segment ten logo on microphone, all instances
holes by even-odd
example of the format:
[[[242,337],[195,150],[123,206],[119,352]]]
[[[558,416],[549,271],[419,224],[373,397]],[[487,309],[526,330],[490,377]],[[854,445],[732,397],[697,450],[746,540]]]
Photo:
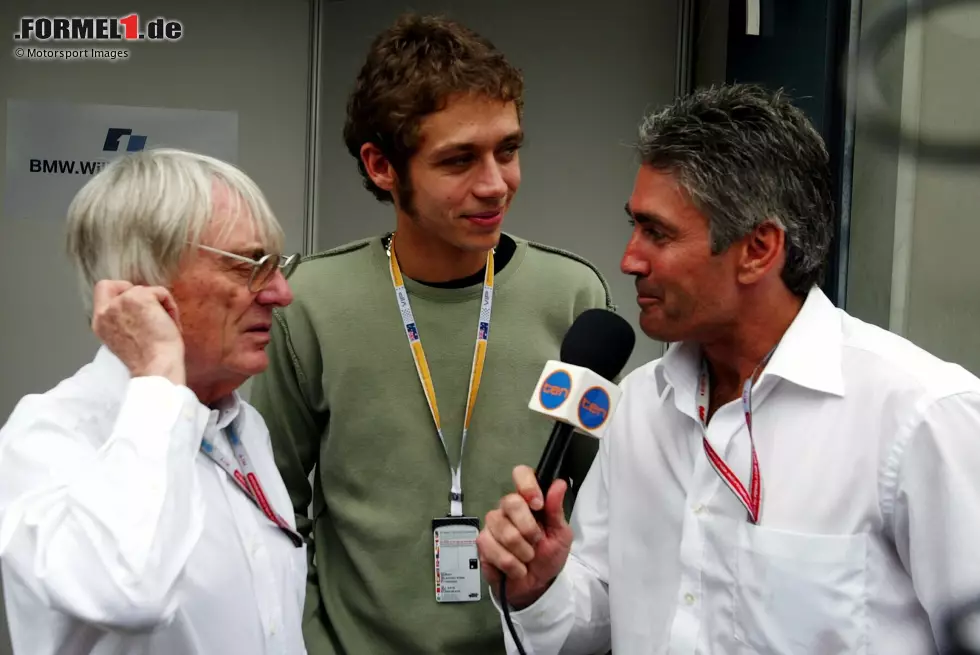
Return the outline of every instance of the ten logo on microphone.
[[[583,394],[578,410],[578,418],[582,425],[590,430],[594,430],[602,426],[608,418],[610,406],[610,398],[607,392],[601,387],[592,387]]]
[[[549,375],[544,382],[541,387],[539,398],[541,405],[549,410],[554,410],[561,406],[568,398],[571,388],[571,377],[566,371],[560,370],[556,370]]]
[[[84,41],[123,41],[130,40],[179,41],[185,32],[181,21],[171,20],[158,16],[141,27],[138,14],[133,13],[123,17],[66,17],[62,16],[48,17],[27,16],[21,17],[20,31],[14,34],[14,40],[21,41],[61,42]]]

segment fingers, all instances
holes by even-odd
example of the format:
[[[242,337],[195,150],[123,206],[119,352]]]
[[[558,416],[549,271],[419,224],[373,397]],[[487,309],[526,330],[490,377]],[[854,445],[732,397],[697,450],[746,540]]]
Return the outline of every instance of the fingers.
[[[179,308],[172,294],[164,287],[135,285],[127,281],[103,280],[98,283],[93,290],[92,328],[97,337],[132,367],[142,368],[141,361],[150,360],[160,355],[161,350],[175,357],[182,346]],[[124,355],[119,349],[127,351]]]
[[[544,536],[541,528],[525,499],[517,494],[510,494],[501,500],[500,505],[501,510],[523,539],[533,546]]]
[[[552,483],[549,489],[545,503],[544,511],[551,524],[558,525],[564,523],[564,500],[568,487],[567,482],[563,479],[559,478]]]
[[[568,486],[566,482],[562,479],[557,479],[550,486],[544,506],[545,519],[547,528],[563,528],[567,526],[564,509],[564,499]]]
[[[146,300],[151,297],[155,298],[169,312],[177,310],[176,303],[168,290],[162,287],[135,285],[125,280],[100,280],[93,289],[93,306],[98,307],[104,306],[113,300],[127,293],[136,299]]]
[[[133,283],[121,280],[101,280],[93,287],[93,308],[102,308],[110,301],[125,292],[134,287]]]
[[[96,284],[93,290],[93,307],[94,313],[101,313],[114,300],[126,294],[128,299],[143,303],[147,303],[151,300],[158,302],[174,321],[179,324],[179,310],[176,302],[170,292],[162,286],[147,286],[135,285],[125,280],[102,280]]]
[[[148,290],[153,294],[170,316],[176,325],[180,328],[179,310],[176,301],[168,290],[162,287],[148,287]]]
[[[505,496],[500,502],[499,507],[486,515],[485,526],[477,540],[483,576],[492,587],[496,587],[503,576],[518,583],[513,589],[515,593],[537,597],[548,585],[541,582],[553,580],[563,566],[572,542],[572,531],[565,520],[563,502],[568,486],[564,480],[556,480],[549,488],[547,498],[543,498],[533,470],[525,466],[518,466],[512,471],[517,492]],[[533,512],[530,505],[536,501],[540,511]],[[543,515],[542,524],[535,519],[536,514]]]
[[[533,516],[526,502],[518,494],[511,494],[500,501],[500,519],[492,525],[488,525],[495,539],[523,562],[530,562],[534,556],[534,547],[544,535],[542,530]]]
[[[499,571],[511,579],[522,579],[527,573],[527,568],[522,560],[510,550],[510,547],[501,542],[498,535],[502,533],[511,535],[518,534],[515,528],[512,533],[505,527],[510,524],[500,510],[496,510],[487,515],[487,526],[478,538],[478,548],[481,559],[481,567],[488,580],[494,582],[499,580]],[[530,556],[527,561],[533,558],[533,547]]]
[[[523,465],[518,465],[513,471],[512,475],[514,484],[518,494],[523,497],[532,510],[540,510],[544,505],[544,499],[540,488],[538,484],[534,470],[527,466]]]
[[[528,504],[521,495],[514,493],[501,500],[499,509],[489,512],[486,518],[486,526],[479,539],[479,546],[485,574],[493,581],[494,569],[501,571],[511,579],[522,579],[527,573],[527,565],[535,558],[535,545],[544,536],[541,528],[534,519]]]

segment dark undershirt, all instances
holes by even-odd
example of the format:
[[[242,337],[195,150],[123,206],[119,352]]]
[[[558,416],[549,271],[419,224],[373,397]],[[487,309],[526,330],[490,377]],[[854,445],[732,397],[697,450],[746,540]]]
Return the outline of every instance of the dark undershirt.
[[[516,244],[513,239],[506,235],[502,234],[494,255],[494,275],[499,274],[510,260],[516,251]],[[427,286],[438,288],[463,288],[483,283],[485,276],[485,266],[473,274],[465,277],[443,282],[428,282],[421,280],[416,281]]]

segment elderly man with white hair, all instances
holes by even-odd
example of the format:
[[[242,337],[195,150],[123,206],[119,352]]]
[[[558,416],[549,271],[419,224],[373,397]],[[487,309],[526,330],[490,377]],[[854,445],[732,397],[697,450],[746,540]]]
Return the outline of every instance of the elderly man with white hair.
[[[260,190],[243,172],[224,162],[180,150],[160,149],[115,159],[77,194],[68,211],[69,251],[79,270],[94,333],[103,344],[92,361],[51,390],[22,398],[0,432],[0,553],[12,642],[16,655],[93,654],[187,655],[305,653],[301,630],[307,564],[305,545],[296,533],[290,500],[275,465],[264,419],[238,395],[237,388],[267,366],[266,348],[274,309],[293,301],[286,279],[298,260],[280,255],[284,234]]]

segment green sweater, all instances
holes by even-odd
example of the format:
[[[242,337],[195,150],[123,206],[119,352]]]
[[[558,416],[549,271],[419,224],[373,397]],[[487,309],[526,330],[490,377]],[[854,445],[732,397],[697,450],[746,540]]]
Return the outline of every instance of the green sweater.
[[[290,494],[301,533],[313,536],[304,629],[309,655],[376,655],[421,653],[475,655],[504,653],[501,624],[484,582],[481,602],[436,603],[431,520],[449,513],[450,471],[416,372],[396,300],[381,238],[371,238],[306,258],[289,281],[296,300],[275,316],[268,371],[254,379],[250,399],[268,423],[278,465]],[[491,326],[483,376],[466,444],[461,473],[465,515],[483,519],[512,488],[511,471],[517,464],[536,465],[553,423],[526,407],[546,359],[558,359],[562,338],[578,314],[591,307],[613,308],[607,283],[591,265],[574,255],[512,237],[518,245],[511,260],[496,274]],[[405,280],[433,381],[447,446],[454,466],[458,463],[464,410],[483,284],[462,288],[439,288]],[[594,440],[577,435],[565,459],[565,471],[579,484],[595,454]],[[315,525],[306,517],[311,500]],[[316,465],[313,489],[308,480]]]

